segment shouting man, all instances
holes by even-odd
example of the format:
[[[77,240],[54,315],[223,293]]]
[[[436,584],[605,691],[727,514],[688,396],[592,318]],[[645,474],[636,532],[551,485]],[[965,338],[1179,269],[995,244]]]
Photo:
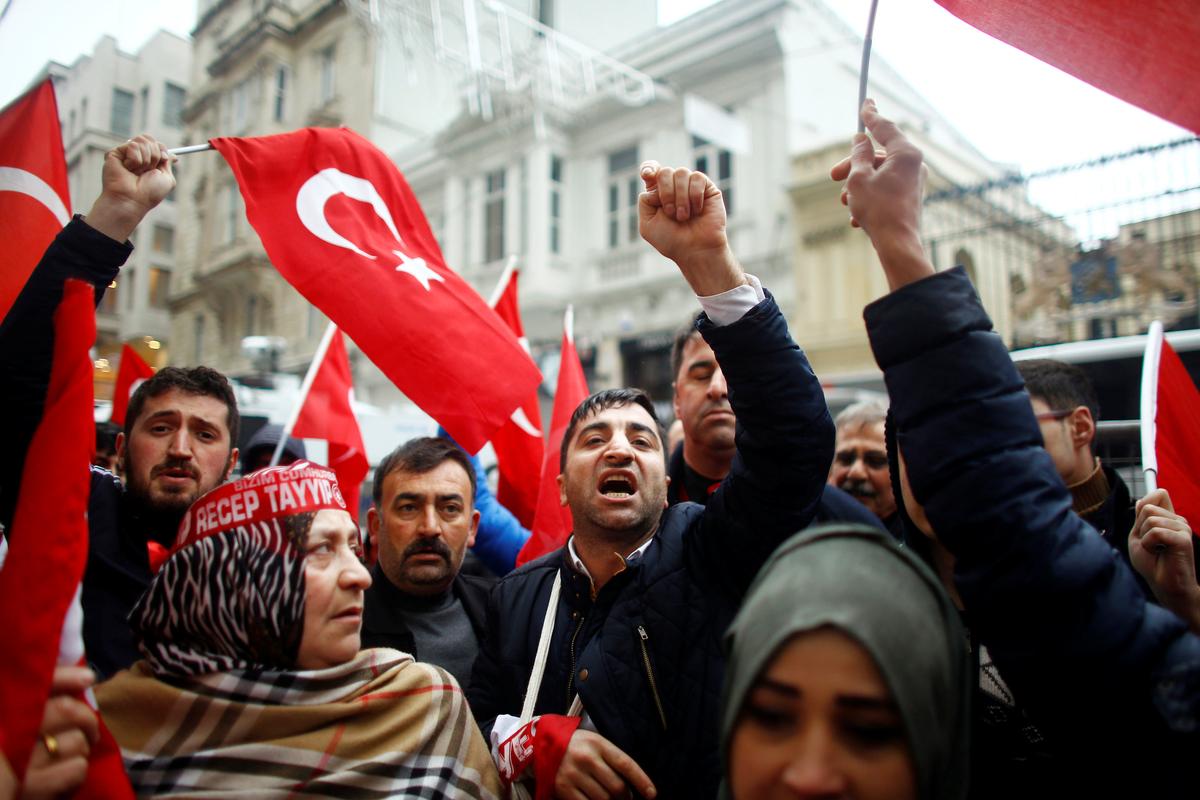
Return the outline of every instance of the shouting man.
[[[684,502],[668,508],[665,437],[648,396],[636,389],[607,390],[585,400],[574,412],[561,444],[559,485],[561,502],[571,508],[575,531],[565,547],[528,564],[500,580],[490,597],[487,631],[469,692],[471,705],[492,742],[503,774],[515,781],[531,773],[540,790],[562,797],[620,797],[633,791],[642,796],[713,797],[719,784],[718,711],[724,664],[721,638],[754,574],[778,543],[813,520],[832,454],[833,428],[821,389],[803,353],[792,340],[777,305],[753,277],[745,275],[728,247],[722,194],[704,174],[646,163],[640,169],[646,190],[639,198],[640,233],[664,256],[674,261],[707,312],[697,325],[733,389],[730,396],[741,430],[731,470],[704,506]],[[535,722],[521,725],[522,700],[536,684]],[[535,665],[542,635],[548,635],[544,669]]]

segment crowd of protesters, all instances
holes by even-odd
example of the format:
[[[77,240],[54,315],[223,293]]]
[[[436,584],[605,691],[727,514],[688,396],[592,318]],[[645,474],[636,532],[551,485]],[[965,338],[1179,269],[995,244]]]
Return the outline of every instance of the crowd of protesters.
[[[934,272],[919,239],[924,169],[921,153],[868,100],[849,156],[832,168],[853,226],[863,229],[877,252],[890,293],[865,308],[866,330],[888,389],[889,405],[856,404],[832,420],[819,382],[766,286],[744,272],[728,244],[721,193],[703,173],[643,163],[640,234],[678,268],[702,309],[676,339],[672,361],[679,444],[671,446],[650,397],[638,389],[602,390],[577,406],[561,443],[559,489],[575,527],[564,547],[512,571],[521,535],[481,482],[478,464],[444,437],[402,442],[377,468],[366,540],[378,561],[366,569],[359,532],[331,471],[306,460],[302,442],[284,441],[282,466],[266,466],[283,432],[265,429],[245,451],[237,481],[239,414],[228,380],[210,367],[165,368],[136,389],[120,432],[98,431],[88,513],[90,544],[82,589],[83,637],[91,670],[60,667],[23,782],[0,760],[0,797],[67,795],[84,780],[95,744],[111,733],[138,796],[727,797],[983,798],[1020,796],[1194,796],[1189,758],[1200,738],[1200,601],[1191,528],[1162,489],[1137,499],[1093,450],[1097,405],[1082,373],[1050,362],[1013,363],[962,269]],[[27,449],[42,416],[51,365],[54,312],[71,277],[93,284],[97,303],[132,249],[127,240],[143,216],[174,188],[170,154],[142,135],[107,153],[101,197],[58,235],[0,328],[0,370],[9,380],[0,402],[11,432],[0,468],[0,523],[10,527],[18,487]],[[469,574],[474,549],[493,576]],[[90,686],[100,718],[78,695]]]

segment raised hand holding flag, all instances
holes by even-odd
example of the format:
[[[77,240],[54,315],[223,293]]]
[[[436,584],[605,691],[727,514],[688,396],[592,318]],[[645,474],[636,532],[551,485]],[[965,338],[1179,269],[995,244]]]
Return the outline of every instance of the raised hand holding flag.
[[[412,191],[392,162],[369,142],[348,129],[309,129],[280,135],[249,139],[221,138],[211,141],[231,165],[246,203],[248,219],[259,234],[271,260],[287,280],[343,330],[400,390],[438,421],[471,453],[478,450],[541,381],[538,370],[513,334],[476,292],[444,263],[441,252]]]

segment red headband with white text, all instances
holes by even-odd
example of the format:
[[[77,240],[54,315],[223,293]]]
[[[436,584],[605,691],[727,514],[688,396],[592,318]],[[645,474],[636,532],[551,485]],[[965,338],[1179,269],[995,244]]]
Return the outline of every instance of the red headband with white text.
[[[189,509],[178,530],[173,552],[214,534],[236,527],[324,509],[347,510],[345,501],[338,487],[335,473],[328,468],[302,460],[285,466],[262,469],[233,482],[221,485],[196,500]]]

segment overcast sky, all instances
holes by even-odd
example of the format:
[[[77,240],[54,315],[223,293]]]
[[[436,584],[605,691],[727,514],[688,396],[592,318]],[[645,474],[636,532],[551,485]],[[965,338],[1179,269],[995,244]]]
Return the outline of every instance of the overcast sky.
[[[880,0],[874,39],[876,56],[885,59],[986,155],[995,160],[1018,165],[1024,170],[1080,161],[1095,156],[1187,136],[1187,132],[1109,96],[965,25],[930,0]],[[89,50],[104,32],[113,34],[123,50],[134,51],[160,26],[187,37],[195,21],[195,0],[13,0],[0,26],[0,106],[17,97],[49,59],[68,63]],[[858,31],[865,29],[868,0],[827,0]],[[660,20],[666,24],[715,0],[659,0]]]

